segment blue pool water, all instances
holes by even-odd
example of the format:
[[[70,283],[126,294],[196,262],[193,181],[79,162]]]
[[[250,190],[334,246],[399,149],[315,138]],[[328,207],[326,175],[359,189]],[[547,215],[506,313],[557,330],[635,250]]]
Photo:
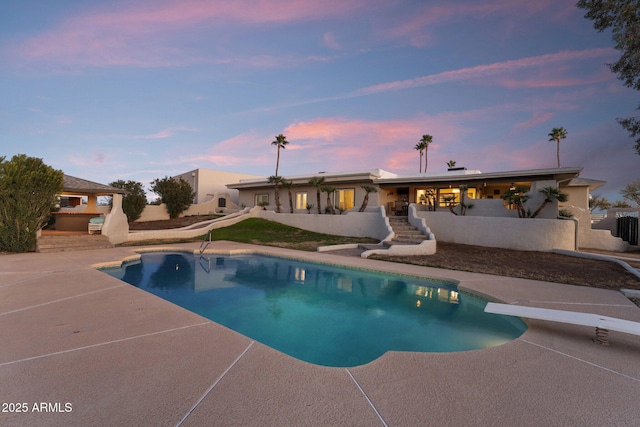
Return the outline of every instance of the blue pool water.
[[[199,257],[189,253],[144,253],[140,262],[123,264],[122,268],[102,270],[109,274],[296,358],[319,365],[345,367],[365,364],[379,357],[387,351],[448,352],[480,349],[501,344],[519,337],[526,329],[524,323],[511,317],[483,313],[486,302],[467,294],[460,294],[452,283],[379,273],[262,255],[207,256]]]

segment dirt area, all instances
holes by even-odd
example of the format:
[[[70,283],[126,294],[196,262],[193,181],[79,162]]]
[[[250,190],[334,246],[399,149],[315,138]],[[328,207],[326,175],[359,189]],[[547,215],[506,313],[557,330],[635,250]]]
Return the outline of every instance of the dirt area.
[[[173,219],[154,221],[139,222],[129,223],[129,230],[152,230],[171,229],[184,227],[195,223],[214,219],[220,217],[220,215],[202,215],[200,216],[189,216]]]
[[[640,279],[630,273],[618,264],[613,262],[586,259],[552,253],[520,251],[438,242],[436,254],[425,256],[393,257],[393,261],[433,267],[531,279],[615,290],[624,288],[640,290]],[[391,259],[387,257],[375,257],[379,259]]]

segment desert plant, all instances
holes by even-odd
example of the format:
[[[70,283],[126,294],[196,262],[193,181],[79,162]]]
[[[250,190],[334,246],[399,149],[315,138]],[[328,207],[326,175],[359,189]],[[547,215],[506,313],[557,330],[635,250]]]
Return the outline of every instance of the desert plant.
[[[284,179],[282,179],[282,184],[283,188],[287,189],[290,208],[290,213],[294,213],[294,209],[292,193],[291,188],[292,190],[293,183],[292,181],[288,181]]]
[[[323,184],[326,178],[322,177],[312,177],[308,182],[308,183],[316,188],[317,204],[317,210],[318,214],[321,214],[321,192],[320,188]]]
[[[281,212],[281,209],[279,189],[280,186],[283,182],[283,178],[279,176],[275,175],[268,178],[268,182],[273,184],[274,186],[274,191],[276,206],[276,212],[279,213]]]
[[[314,206],[313,204],[308,204],[307,203],[306,208],[308,212],[309,215]]]
[[[280,134],[275,137],[276,139],[270,144],[278,146],[277,147],[277,161],[276,165],[275,176],[278,176],[279,163],[280,157],[280,148],[285,149],[287,144],[290,143],[286,140],[286,136],[282,134]]]
[[[364,212],[367,206],[369,199],[369,194],[373,192],[373,193],[377,193],[378,191],[376,187],[371,186],[367,185],[360,186],[366,193],[361,206],[359,210],[359,212]]]
[[[535,212],[529,217],[535,218],[547,205],[555,200],[561,202],[565,202],[568,200],[568,196],[557,188],[550,186],[546,186],[538,191],[545,196],[545,199]]]
[[[327,193],[327,197],[326,212],[331,214],[335,214],[335,210],[333,206],[333,204],[331,200],[331,196],[336,190],[335,186],[324,185],[320,187],[320,191]]]
[[[195,195],[190,184],[182,178],[178,180],[168,177],[161,179],[155,179],[151,184],[151,190],[160,196],[159,202],[166,204],[167,211],[171,219],[175,219],[183,212],[191,206],[193,199]]]
[[[40,159],[21,154],[15,156],[9,161],[5,161],[5,157],[0,157],[0,250],[12,252],[26,252],[35,248],[37,237],[37,233],[47,222],[63,186],[63,172],[47,165]]]
[[[528,195],[529,187],[525,186],[510,187],[501,197],[516,209],[520,218],[525,218],[529,216],[529,212],[525,211],[524,207],[524,203],[531,197]]]

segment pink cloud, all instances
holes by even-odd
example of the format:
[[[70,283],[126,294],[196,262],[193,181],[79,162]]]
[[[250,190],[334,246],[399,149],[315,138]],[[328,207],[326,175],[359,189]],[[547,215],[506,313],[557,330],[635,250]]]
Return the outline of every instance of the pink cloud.
[[[502,73],[510,73],[529,68],[548,66],[552,64],[609,56],[615,51],[610,48],[596,48],[579,51],[564,51],[556,53],[524,58],[465,68],[404,80],[378,84],[359,89],[355,94],[364,95],[444,83],[455,81],[480,79]]]
[[[237,26],[248,25],[276,25],[289,22],[310,21],[332,16],[349,16],[363,7],[371,7],[370,1],[362,0],[329,0],[322,2],[303,2],[295,0],[268,0],[254,1],[250,0],[226,1],[175,0],[163,2],[135,2],[130,6],[115,11],[102,8],[70,18],[55,28],[25,41],[17,48],[16,55],[29,60],[62,62],[73,65],[94,66],[112,66],[127,65],[143,67],[156,66],[171,66],[207,62],[227,62],[229,58],[205,58],[175,46],[176,34],[188,32],[194,28],[203,24],[213,27],[232,23]]]
[[[549,112],[535,112],[531,118],[527,121],[516,124],[515,127],[518,130],[523,130],[531,128],[543,123],[547,121],[552,117],[553,117],[553,113]]]

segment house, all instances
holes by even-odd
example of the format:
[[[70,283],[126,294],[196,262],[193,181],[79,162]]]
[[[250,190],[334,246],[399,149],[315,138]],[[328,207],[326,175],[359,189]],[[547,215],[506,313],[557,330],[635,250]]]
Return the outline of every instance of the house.
[[[377,192],[369,193],[368,208],[384,207],[389,215],[406,215],[408,205],[414,202],[430,210],[448,209],[460,205],[462,187],[465,199],[479,208],[467,210],[467,215],[498,216],[518,216],[514,207],[501,198],[508,190],[523,187],[530,188],[531,206],[543,200],[537,191],[546,186],[559,187],[561,191],[570,190],[572,198],[580,201],[580,206],[588,209],[588,191],[595,186],[572,185],[572,181],[579,177],[582,168],[566,167],[564,168],[540,169],[485,173],[464,168],[454,168],[444,172],[400,175],[379,169],[341,173],[328,173],[320,172],[316,174],[284,177],[293,184],[291,189],[295,213],[307,213],[307,206],[312,204],[317,212],[317,188],[308,182],[313,178],[323,178],[325,184],[336,188],[331,197],[332,205],[346,211],[359,209],[366,194],[363,185],[375,187]],[[243,179],[226,187],[239,191],[239,202],[247,206],[266,204],[271,209],[275,208],[274,186],[265,178],[253,179]],[[542,217],[553,218],[557,217],[557,210],[550,209],[541,213]],[[281,187],[281,205],[287,210],[287,200]],[[326,193],[321,198],[321,213],[326,206]]]
[[[258,179],[263,177],[256,175],[198,168],[172,177],[177,180],[181,178],[190,184],[195,194],[193,204],[199,204],[214,201],[219,208],[225,208],[229,202],[238,205],[238,197],[239,191],[227,188],[227,184],[234,183],[244,179]]]

